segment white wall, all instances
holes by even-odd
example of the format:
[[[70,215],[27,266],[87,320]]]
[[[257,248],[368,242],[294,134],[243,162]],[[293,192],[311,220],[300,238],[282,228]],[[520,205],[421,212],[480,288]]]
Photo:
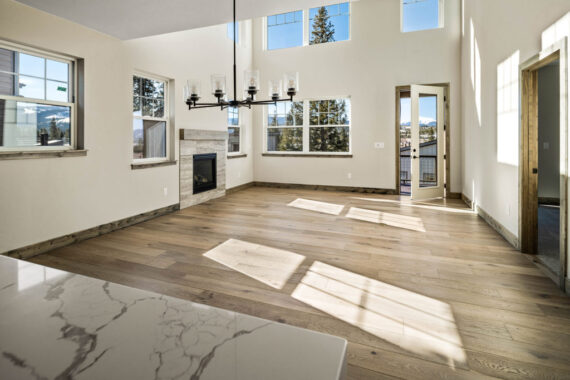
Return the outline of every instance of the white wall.
[[[0,0],[0,38],[35,47],[85,59],[85,145],[88,152],[87,157],[75,157],[0,161],[0,253],[174,204],[179,202],[178,165],[131,171],[132,147],[132,73],[136,68],[173,79],[175,88],[176,128],[226,129],[226,113],[218,110],[188,111],[182,101],[182,82],[188,78],[198,76],[203,79],[203,87],[206,92],[209,88],[208,75],[214,70],[230,74],[231,42],[226,38],[226,25],[125,42],[9,0]],[[252,180],[251,159],[251,154],[245,159],[236,159],[228,163],[228,188]],[[251,59],[251,47],[240,48],[240,65],[249,66]],[[248,125],[248,113],[244,112],[244,123]],[[245,25],[246,33],[251,33],[251,26]],[[241,179],[232,175],[241,171]],[[168,194],[164,196],[163,187],[168,188]]]
[[[570,2],[566,0],[547,0],[543,1],[529,0],[465,0],[463,12],[462,43],[462,87],[463,163],[463,193],[471,199],[516,236],[518,235],[518,99],[515,99],[514,120],[500,125],[505,130],[497,129],[497,99],[498,65],[511,57],[514,64],[513,71],[518,72],[518,65],[539,52],[541,48],[541,33],[570,9]],[[518,78],[515,78],[514,97],[519,95]],[[501,137],[498,142],[498,133]]]
[[[285,71],[300,71],[300,90],[297,99],[337,96],[352,96],[352,158],[276,157],[262,157],[263,125],[262,110],[256,109],[254,113],[254,176],[256,181],[368,187],[395,189],[395,87],[401,85],[437,83],[450,83],[451,139],[451,191],[461,192],[460,61],[460,0],[445,0],[445,27],[441,29],[407,33],[400,33],[400,1],[362,0],[351,3],[351,39],[347,41],[269,51],[263,49],[263,36],[262,19],[254,19],[253,65],[261,70],[262,84],[273,78],[279,78]],[[373,142],[384,142],[384,149],[374,149]],[[347,178],[348,172],[352,173],[352,180]]]
[[[183,87],[188,79],[200,79],[203,102],[215,102],[215,98],[211,93],[210,74],[226,74],[228,97],[233,98],[232,74],[233,70],[233,40],[227,37],[227,25],[215,26],[125,41],[125,46],[132,59],[135,69],[173,78],[176,84],[175,124],[177,129],[196,129],[227,130],[227,110],[222,111],[218,108],[189,110],[183,100]],[[247,109],[240,109],[240,121],[243,146],[242,150],[248,156],[228,160],[226,170],[226,187],[230,188],[253,181],[253,167],[251,149],[251,111]],[[243,71],[252,67],[251,20],[239,22],[239,44],[237,50],[237,77],[238,99],[243,98]]]
[[[559,72],[560,68],[559,61],[556,61],[551,64],[538,70],[538,184],[538,196],[548,198],[559,198],[560,194],[560,140],[559,136],[560,132],[560,119],[559,115],[560,105],[560,77]]]

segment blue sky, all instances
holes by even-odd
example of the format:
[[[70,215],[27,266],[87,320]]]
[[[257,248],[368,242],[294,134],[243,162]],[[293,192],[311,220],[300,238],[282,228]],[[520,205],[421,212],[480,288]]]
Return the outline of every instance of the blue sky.
[[[408,32],[429,29],[433,29],[438,27],[439,19],[438,6],[439,0],[405,0],[403,7],[403,31]]]
[[[419,106],[420,110],[420,119],[431,119],[436,120],[436,110],[437,96],[431,96],[429,97],[424,97],[420,98]],[[401,98],[401,119],[400,121],[402,124],[410,122],[411,116],[411,103],[410,98]]]
[[[284,14],[275,15],[267,17],[268,29],[268,44],[267,46],[269,50],[299,46],[303,45],[303,11],[297,11]],[[350,22],[349,17],[349,2],[331,5],[326,7],[330,17],[330,21],[334,24],[335,32],[334,36],[336,42],[349,39]],[[309,9],[309,39],[311,35],[313,19],[318,11],[319,7]]]

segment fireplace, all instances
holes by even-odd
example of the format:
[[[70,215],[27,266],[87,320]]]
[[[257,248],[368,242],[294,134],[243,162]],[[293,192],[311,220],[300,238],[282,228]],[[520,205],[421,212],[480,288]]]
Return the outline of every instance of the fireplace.
[[[193,155],[193,194],[196,194],[207,191],[212,189],[216,189],[217,185],[216,180],[217,175],[216,166],[216,152],[211,154],[199,154]]]

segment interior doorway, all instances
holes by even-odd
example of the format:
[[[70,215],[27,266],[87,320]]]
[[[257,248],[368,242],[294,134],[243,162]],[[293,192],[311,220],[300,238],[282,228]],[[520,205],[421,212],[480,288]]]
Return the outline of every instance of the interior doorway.
[[[560,43],[537,55],[521,65],[521,78],[522,88],[521,93],[520,204],[520,222],[519,233],[522,252],[536,255],[536,259],[547,271],[555,282],[564,290],[567,267],[567,240],[566,236],[567,200],[567,131],[566,74],[565,45]]]
[[[400,86],[396,88],[396,185],[397,193],[404,196],[409,196],[413,199],[423,199],[445,197],[446,193],[446,184],[449,179],[449,129],[448,84],[440,85],[418,85]]]

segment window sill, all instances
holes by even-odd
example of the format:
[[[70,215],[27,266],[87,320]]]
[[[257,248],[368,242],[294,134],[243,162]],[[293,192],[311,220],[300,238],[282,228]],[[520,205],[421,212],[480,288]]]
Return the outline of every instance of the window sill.
[[[170,160],[168,161],[153,162],[141,163],[132,163],[131,165],[131,169],[133,170],[150,168],[157,167],[167,166],[176,165],[178,161],[174,160]]]
[[[227,159],[233,159],[247,157],[247,154],[243,153],[241,154],[234,154],[230,155],[230,154],[227,155]]]
[[[0,160],[32,159],[51,158],[68,157],[72,157],[87,156],[87,150],[74,150],[70,149],[68,150],[64,150],[24,151],[0,151]]]
[[[324,158],[322,157],[331,158],[351,158],[354,156],[350,153],[334,154],[318,153],[314,154],[302,153],[262,153],[262,156],[275,157],[305,157]]]

